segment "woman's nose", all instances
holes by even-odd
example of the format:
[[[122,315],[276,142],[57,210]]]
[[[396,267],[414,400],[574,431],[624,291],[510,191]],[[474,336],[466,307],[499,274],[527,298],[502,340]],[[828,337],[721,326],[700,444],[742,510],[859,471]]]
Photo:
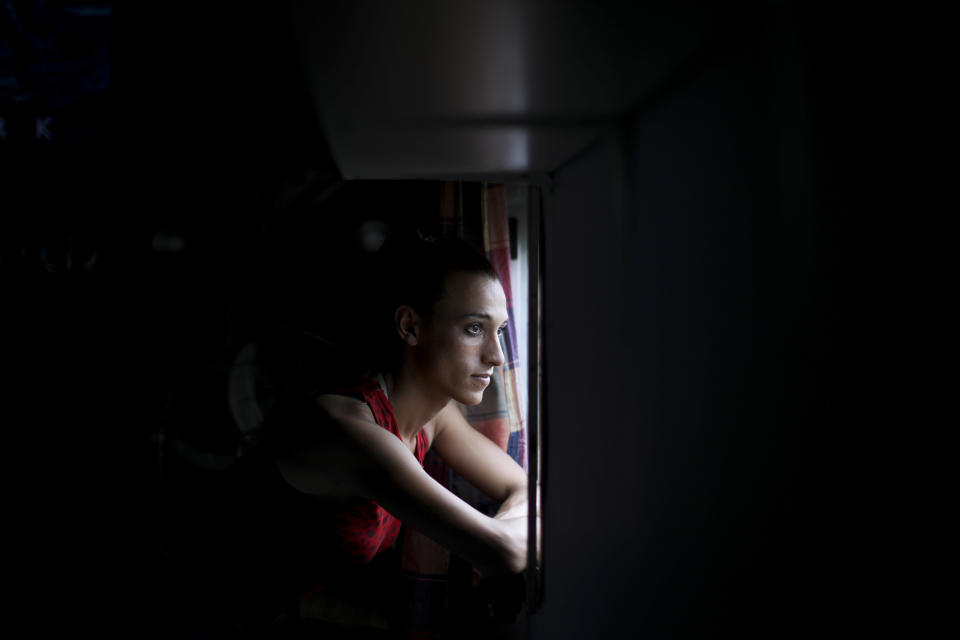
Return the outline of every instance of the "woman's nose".
[[[494,366],[501,366],[504,362],[504,356],[501,344],[501,337],[495,334],[488,343],[488,348],[485,361],[487,363]]]

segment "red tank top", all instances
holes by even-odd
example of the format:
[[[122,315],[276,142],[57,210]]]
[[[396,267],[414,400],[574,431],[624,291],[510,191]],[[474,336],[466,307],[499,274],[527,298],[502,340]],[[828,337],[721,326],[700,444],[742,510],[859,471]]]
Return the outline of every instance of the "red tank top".
[[[398,536],[402,522],[371,500],[354,500],[333,515],[335,539],[341,551],[353,561],[369,562],[378,554],[392,546]],[[361,399],[369,406],[378,425],[400,438],[396,417],[393,408],[378,381],[371,379],[365,379],[354,385],[330,389],[325,392],[352,396]],[[428,447],[427,436],[422,428],[417,435],[415,456],[422,467]]]

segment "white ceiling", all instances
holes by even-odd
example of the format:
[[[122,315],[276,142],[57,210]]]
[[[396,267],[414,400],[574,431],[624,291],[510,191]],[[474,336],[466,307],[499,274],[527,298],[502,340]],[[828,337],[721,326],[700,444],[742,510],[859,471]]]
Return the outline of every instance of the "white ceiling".
[[[294,3],[294,27],[309,91],[336,161],[345,178],[413,178],[521,175],[554,171],[648,97],[702,44],[713,22],[713,14],[705,8],[677,7],[677,3],[549,2],[439,0],[414,2],[356,0],[319,2],[306,0]]]

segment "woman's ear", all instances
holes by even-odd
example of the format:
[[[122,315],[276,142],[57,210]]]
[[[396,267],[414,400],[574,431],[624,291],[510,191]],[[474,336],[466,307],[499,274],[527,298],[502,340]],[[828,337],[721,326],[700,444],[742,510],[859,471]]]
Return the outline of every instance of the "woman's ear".
[[[408,345],[413,346],[417,345],[420,327],[420,318],[416,311],[408,305],[403,305],[397,308],[395,315],[395,325],[399,336]]]

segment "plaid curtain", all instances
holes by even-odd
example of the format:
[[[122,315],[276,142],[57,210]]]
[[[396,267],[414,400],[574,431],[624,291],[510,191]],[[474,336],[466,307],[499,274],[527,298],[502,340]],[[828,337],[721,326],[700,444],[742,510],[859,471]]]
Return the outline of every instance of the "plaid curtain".
[[[510,273],[510,243],[506,191],[503,185],[479,185],[479,203],[470,199],[476,193],[475,186],[456,182],[442,184],[439,211],[439,226],[442,237],[460,237],[487,256],[497,273],[505,291],[509,321],[501,339],[505,362],[496,372],[479,405],[460,408],[472,426],[500,447],[526,470],[526,436],[521,407],[518,373],[520,364],[518,353]],[[438,638],[445,622],[451,593],[451,557],[447,550],[412,528],[405,528],[401,543],[401,578],[404,589],[408,638]],[[475,489],[446,466],[432,450],[425,461],[425,470],[470,504],[489,515],[494,513],[498,505]]]

